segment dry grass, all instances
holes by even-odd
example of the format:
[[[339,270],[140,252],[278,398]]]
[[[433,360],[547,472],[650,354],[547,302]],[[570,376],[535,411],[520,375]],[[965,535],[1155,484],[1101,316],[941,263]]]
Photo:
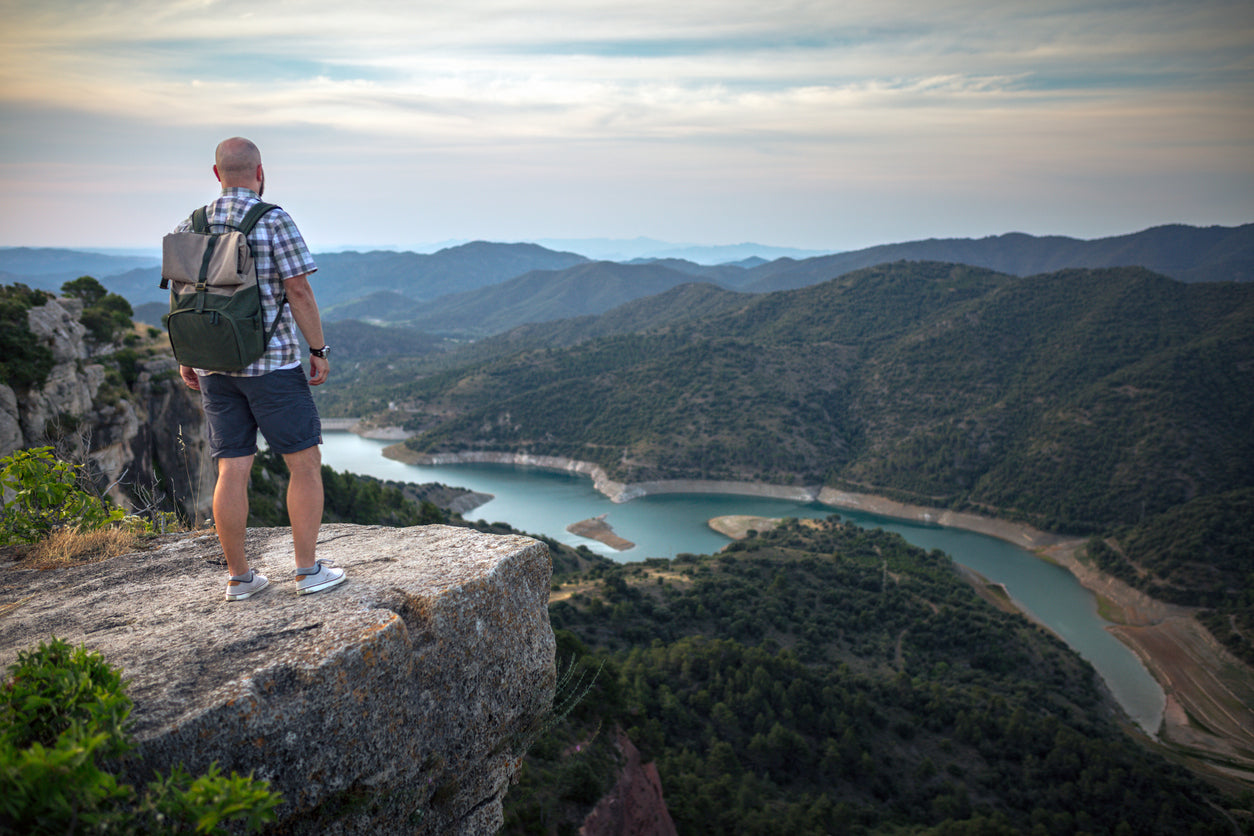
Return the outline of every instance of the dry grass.
[[[53,568],[78,563],[95,562],[135,551],[137,543],[141,536],[139,532],[118,528],[106,528],[90,531],[79,531],[71,529],[61,529],[40,542],[30,545],[23,558],[38,568]]]

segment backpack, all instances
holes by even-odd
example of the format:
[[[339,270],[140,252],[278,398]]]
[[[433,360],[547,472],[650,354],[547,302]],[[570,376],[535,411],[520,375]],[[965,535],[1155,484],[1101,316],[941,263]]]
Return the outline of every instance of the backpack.
[[[199,208],[191,215],[192,231],[170,233],[164,237],[161,288],[170,290],[170,312],[163,317],[177,362],[181,365],[212,371],[239,371],[260,358],[278,326],[286,296],[281,295],[272,327],[265,329],[256,269],[248,236],[263,215],[279,206],[259,202],[251,207],[239,225],[221,233],[210,233],[205,206]]]

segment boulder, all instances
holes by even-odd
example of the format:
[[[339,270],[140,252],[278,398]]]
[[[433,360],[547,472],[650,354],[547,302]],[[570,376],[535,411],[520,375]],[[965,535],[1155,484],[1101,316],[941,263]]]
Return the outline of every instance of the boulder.
[[[314,596],[295,596],[290,529],[249,530],[247,546],[253,568],[271,577],[271,586],[245,602],[225,602],[226,569],[213,534],[163,536],[152,549],[99,562],[43,571],[10,562],[0,567],[0,663],[7,667],[20,651],[55,636],[96,651],[124,671],[133,701],[132,734],[139,747],[124,767],[125,778],[138,786],[180,762],[196,774],[215,761],[224,769],[265,779],[284,796],[275,833],[346,833],[486,834],[500,828],[505,790],[552,706],[555,642],[546,612],[552,564],[545,544],[521,535],[495,536],[450,526],[392,528],[329,524],[321,530],[317,553],[347,570],[347,583]]]

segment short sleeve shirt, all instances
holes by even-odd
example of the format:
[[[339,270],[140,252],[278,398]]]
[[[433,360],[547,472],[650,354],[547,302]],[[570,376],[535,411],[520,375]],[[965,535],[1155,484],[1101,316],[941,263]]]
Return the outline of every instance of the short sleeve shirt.
[[[298,365],[301,361],[299,335],[289,305],[278,306],[283,298],[283,281],[315,272],[317,268],[302,236],[291,217],[282,208],[276,208],[263,216],[248,237],[257,272],[261,298],[263,320],[266,328],[272,327],[276,316],[281,318],[265,353],[255,362],[239,371],[221,373],[245,377],[259,376],[269,372]],[[227,227],[238,227],[251,207],[261,200],[256,193],[247,188],[224,188],[220,197],[206,207],[209,229],[214,232],[225,231]],[[187,231],[191,229],[190,217],[177,227],[176,231]],[[219,373],[197,369],[198,374]]]

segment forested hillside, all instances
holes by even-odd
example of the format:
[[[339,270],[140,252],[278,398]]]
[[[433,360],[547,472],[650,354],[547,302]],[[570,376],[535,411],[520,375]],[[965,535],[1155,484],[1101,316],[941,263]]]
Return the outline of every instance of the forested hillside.
[[[1096,532],[1118,524],[1136,524],[1192,499],[1254,484],[1254,284],[1183,284],[1140,269],[1072,270],[1026,280],[960,265],[904,262],[865,270],[800,290],[745,297],[718,313],[640,331],[586,339],[569,348],[497,340],[501,355],[455,368],[447,355],[443,371],[417,376],[412,366],[343,386],[326,405],[330,414],[349,414],[390,401],[406,405],[413,449],[426,452],[483,449],[561,456],[598,463],[619,481],[695,478],[836,486],[887,493],[918,503],[985,511],[1068,532]]]
[[[550,611],[562,656],[582,656],[587,675],[603,664],[595,685],[566,722],[535,747],[507,801],[507,833],[572,832],[612,781],[614,729],[621,727],[658,769],[669,810],[682,834],[1073,834],[1077,833],[1206,834],[1230,832],[1223,809],[1234,807],[1120,729],[1090,667],[1052,635],[979,599],[943,554],[913,548],[897,535],[826,521],[791,521],[776,531],[734,545],[724,555],[598,567],[587,573],[560,576]]]

